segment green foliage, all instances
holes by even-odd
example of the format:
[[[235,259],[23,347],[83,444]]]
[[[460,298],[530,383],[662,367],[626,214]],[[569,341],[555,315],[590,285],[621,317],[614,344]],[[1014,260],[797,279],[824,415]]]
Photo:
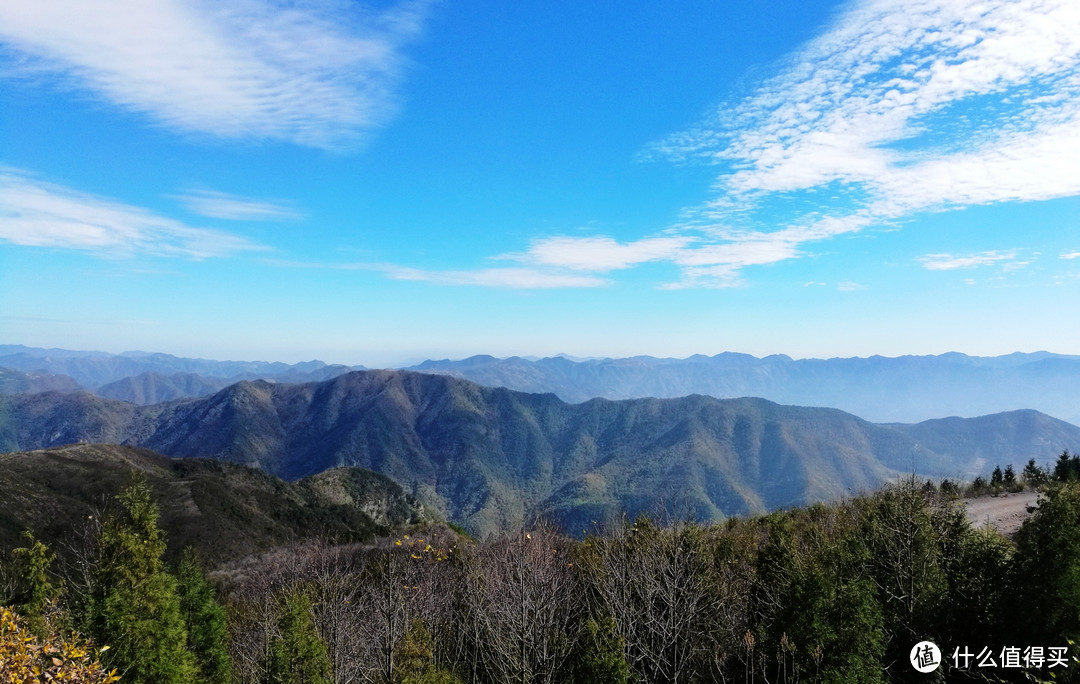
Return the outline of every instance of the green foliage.
[[[46,632],[46,610],[59,599],[60,593],[50,580],[49,571],[55,557],[42,542],[35,538],[31,531],[27,530],[23,534],[27,542],[28,546],[13,549],[12,553],[16,560],[21,562],[19,577],[21,600],[17,600],[17,606],[31,633],[42,638]]]
[[[973,529],[966,524],[955,537],[955,543],[947,550],[943,563],[948,581],[947,599],[941,603],[943,615],[941,633],[945,642],[958,644],[991,643],[1003,643],[1003,627],[1010,613],[1009,601],[1013,590],[1012,573],[1013,545],[996,531],[983,529]]]
[[[1055,463],[1053,474],[1055,480],[1059,482],[1070,482],[1080,479],[1080,455],[1072,455],[1065,449]]]
[[[940,486],[940,493],[947,499],[954,499],[958,497],[960,493],[958,485],[953,481],[946,478],[941,481]]]
[[[461,684],[461,679],[450,671],[439,667],[435,662],[432,637],[423,620],[417,619],[412,621],[410,627],[403,636],[398,647],[397,665],[395,669],[395,684]]]
[[[188,647],[194,656],[199,675],[199,681],[209,684],[226,684],[232,680],[232,665],[228,650],[228,635],[225,611],[215,597],[214,589],[207,580],[194,550],[189,547],[185,551],[177,572],[179,601],[188,636]]]
[[[993,490],[998,491],[1003,487],[1003,473],[1000,466],[996,466],[992,473],[990,481],[990,485]]]
[[[906,663],[911,646],[934,632],[941,614],[939,608],[947,590],[947,579],[942,564],[949,518],[935,513],[927,499],[912,480],[887,488],[862,503],[859,537],[866,545],[868,577],[875,583],[884,614],[883,631],[888,637],[883,662]]]
[[[776,679],[793,681],[811,676],[822,682],[882,681],[881,658],[884,652],[883,613],[875,584],[865,571],[870,560],[869,550],[858,526],[858,511],[852,508],[815,506],[809,509],[778,514],[767,518],[768,541],[758,557],[758,583],[756,588],[758,624],[753,642],[759,670]]]
[[[1031,643],[1039,643],[1039,638],[1059,643],[1065,638],[1080,641],[1080,485],[1068,483],[1049,489],[1032,515],[1022,526],[1016,537],[1017,550],[1014,576],[1016,625]]]
[[[1003,475],[1003,486],[1008,491],[1016,491],[1017,487],[1017,479],[1012,463],[1006,466]]]
[[[628,684],[633,681],[630,669],[624,656],[625,644],[617,632],[615,621],[609,617],[598,620],[590,617],[585,624],[585,629],[578,648],[572,657],[571,670],[571,681],[575,684]]]
[[[326,647],[313,622],[311,601],[303,592],[294,589],[287,592],[281,600],[277,623],[277,632],[269,643],[262,684],[330,684],[332,667]]]
[[[117,497],[123,510],[105,521],[100,541],[95,583],[95,594],[91,602],[91,622],[98,641],[111,644],[113,648],[106,655],[106,661],[124,672],[124,681],[149,684],[183,684],[193,681],[196,670],[192,655],[186,648],[187,636],[178,598],[176,581],[165,569],[162,557],[165,550],[164,536],[157,526],[158,509],[151,499],[145,478],[138,477]]]
[[[1031,486],[1040,486],[1048,481],[1048,475],[1046,471],[1037,464],[1034,458],[1031,458],[1025,466],[1022,472],[1022,479]]]

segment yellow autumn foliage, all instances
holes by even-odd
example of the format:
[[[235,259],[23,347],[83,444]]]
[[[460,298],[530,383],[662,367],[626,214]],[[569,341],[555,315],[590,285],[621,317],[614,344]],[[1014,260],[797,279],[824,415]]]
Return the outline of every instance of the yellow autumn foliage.
[[[121,680],[114,670],[107,672],[96,658],[104,648],[95,652],[89,644],[75,636],[65,639],[51,633],[45,639],[39,639],[30,632],[24,620],[10,608],[0,606],[0,684],[43,684],[47,682],[62,682],[72,684],[107,684]]]

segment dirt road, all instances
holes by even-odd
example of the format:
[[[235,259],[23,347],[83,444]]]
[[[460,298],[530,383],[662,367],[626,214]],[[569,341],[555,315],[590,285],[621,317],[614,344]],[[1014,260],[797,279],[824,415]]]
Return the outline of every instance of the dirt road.
[[[965,499],[964,504],[969,521],[976,527],[984,527],[988,525],[1005,535],[1011,537],[1019,528],[1022,523],[1028,516],[1027,508],[1036,504],[1038,497],[1038,492],[1025,491],[1020,493],[981,497],[972,499]]]

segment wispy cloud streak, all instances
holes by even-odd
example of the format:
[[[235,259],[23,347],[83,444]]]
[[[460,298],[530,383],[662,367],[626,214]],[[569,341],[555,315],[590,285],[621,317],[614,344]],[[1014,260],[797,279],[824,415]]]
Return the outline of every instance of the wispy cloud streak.
[[[201,259],[266,248],[241,237],[213,229],[193,227],[142,208],[132,206],[58,185],[43,182],[19,171],[0,168],[0,239],[18,245],[74,249],[114,258],[151,255]]]
[[[962,256],[947,254],[929,254],[921,257],[917,260],[928,270],[945,270],[968,269],[998,264],[1004,262],[1008,264],[1015,261],[1017,255],[1013,252],[1001,252],[992,251]],[[1026,265],[1025,261],[1020,264]]]
[[[273,139],[326,148],[355,144],[365,132],[385,121],[394,109],[394,94],[403,67],[402,46],[420,30],[424,5],[413,3],[378,12],[364,12],[344,3],[302,4],[254,0],[227,2],[160,0],[89,0],[73,3],[60,0],[11,0],[0,4],[0,40],[7,48],[7,74],[58,75],[65,86],[96,94],[121,107],[145,114],[169,128],[230,138]]]
[[[804,244],[891,223],[921,211],[938,211],[1006,201],[1035,201],[1080,194],[1080,4],[1068,0],[873,0],[852,5],[827,32],[791,57],[776,75],[743,101],[723,108],[706,124],[663,141],[652,151],[663,156],[710,161],[725,169],[716,181],[717,196],[693,212],[697,226],[719,243],[713,246],[699,244],[694,256],[681,255],[674,262],[707,261],[710,254],[757,252],[770,262],[799,257]],[[735,282],[730,275],[751,261],[729,258],[714,265],[693,264],[684,269],[681,286]],[[801,206],[787,226],[761,227],[769,220],[761,209],[778,200]]]
[[[192,212],[205,217],[237,221],[284,221],[301,219],[303,215],[298,211],[282,203],[236,196],[209,190],[198,190],[175,197]]]
[[[525,267],[500,267],[469,270],[432,270],[409,267],[382,262],[327,263],[264,259],[267,265],[285,268],[301,268],[380,272],[392,280],[426,282],[442,285],[475,286],[515,289],[595,288],[610,284],[608,280],[595,276]]]
[[[662,289],[745,286],[744,270],[806,256],[808,246],[878,227],[895,228],[912,215],[1001,202],[1037,201],[1080,194],[1080,4],[1073,0],[865,0],[851,3],[821,36],[802,47],[746,98],[724,106],[700,125],[656,144],[649,156],[714,164],[719,171],[712,198],[687,211],[685,220],[641,239],[621,241],[602,235],[548,237],[536,240],[525,251],[494,257],[552,274],[605,274],[650,263],[670,264],[679,275]],[[920,261],[926,269],[945,270],[995,264],[1014,269],[1025,266],[1012,254],[986,252],[968,256],[929,254]],[[857,289],[845,281],[840,290]]]

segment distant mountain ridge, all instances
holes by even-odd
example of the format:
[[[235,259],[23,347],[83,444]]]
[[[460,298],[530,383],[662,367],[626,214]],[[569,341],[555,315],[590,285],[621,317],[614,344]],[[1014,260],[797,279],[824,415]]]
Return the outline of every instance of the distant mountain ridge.
[[[642,356],[617,359],[576,359],[562,355],[546,358],[476,356],[460,360],[429,360],[404,370],[446,374],[488,386],[533,393],[553,392],[566,402],[579,403],[591,399],[670,398],[699,394],[720,398],[760,397],[782,404],[838,408],[874,422],[914,422],[951,416],[971,417],[1028,408],[1080,425],[1080,404],[1074,400],[1074,388],[1080,385],[1080,357],[1042,352],[979,357],[952,352],[935,356],[799,359],[781,355],[758,358],[750,355],[727,352],[713,356],[696,355],[683,359]],[[102,396],[145,405],[182,398],[208,396],[237,381],[261,379],[287,383],[319,381],[364,368],[312,361],[295,364],[263,362],[213,361],[142,352],[114,354],[0,345],[0,393],[91,390]],[[39,380],[14,379],[19,372],[35,375]]]
[[[553,394],[530,394],[482,386],[447,376],[400,371],[351,372],[322,382],[296,384],[242,381],[205,398],[173,401],[144,407],[91,395],[50,393],[0,397],[0,448],[25,450],[81,441],[122,443],[149,448],[173,457],[207,457],[250,465],[291,480],[343,466],[358,466],[379,472],[400,483],[443,516],[481,534],[510,529],[537,515],[549,516],[576,533],[612,515],[654,512],[660,505],[678,506],[680,513],[707,520],[823,500],[870,489],[913,468],[923,475],[968,476],[990,461],[1020,466],[1031,456],[1045,463],[1062,450],[1080,448],[1080,429],[1031,410],[913,425],[876,425],[839,410],[778,405],[762,399],[718,399],[697,395],[673,399],[596,400],[568,405]]]
[[[364,370],[363,366],[330,365],[317,360],[292,364],[278,362],[220,361],[179,357],[164,353],[130,352],[112,354],[101,352],[35,348],[21,345],[0,345],[0,393],[9,394],[24,392],[91,390],[100,396],[146,405],[182,398],[206,396],[238,381],[257,379],[294,383],[324,380],[354,370]]]
[[[754,396],[789,405],[835,407],[875,422],[913,422],[950,416],[969,417],[1029,408],[1080,425],[1080,404],[1076,400],[1076,389],[1080,384],[1080,357],[1041,352],[993,357],[975,357],[953,352],[936,356],[921,356],[815,359],[796,360],[784,355],[757,357],[729,352],[711,356],[696,355],[683,359],[640,357],[574,361],[559,356],[535,360],[478,356],[456,361],[425,361],[409,370],[444,373],[489,386],[499,386],[526,392],[553,392],[566,401],[579,402],[598,397],[617,399],[648,397],[664,398],[700,394],[722,398]]]

